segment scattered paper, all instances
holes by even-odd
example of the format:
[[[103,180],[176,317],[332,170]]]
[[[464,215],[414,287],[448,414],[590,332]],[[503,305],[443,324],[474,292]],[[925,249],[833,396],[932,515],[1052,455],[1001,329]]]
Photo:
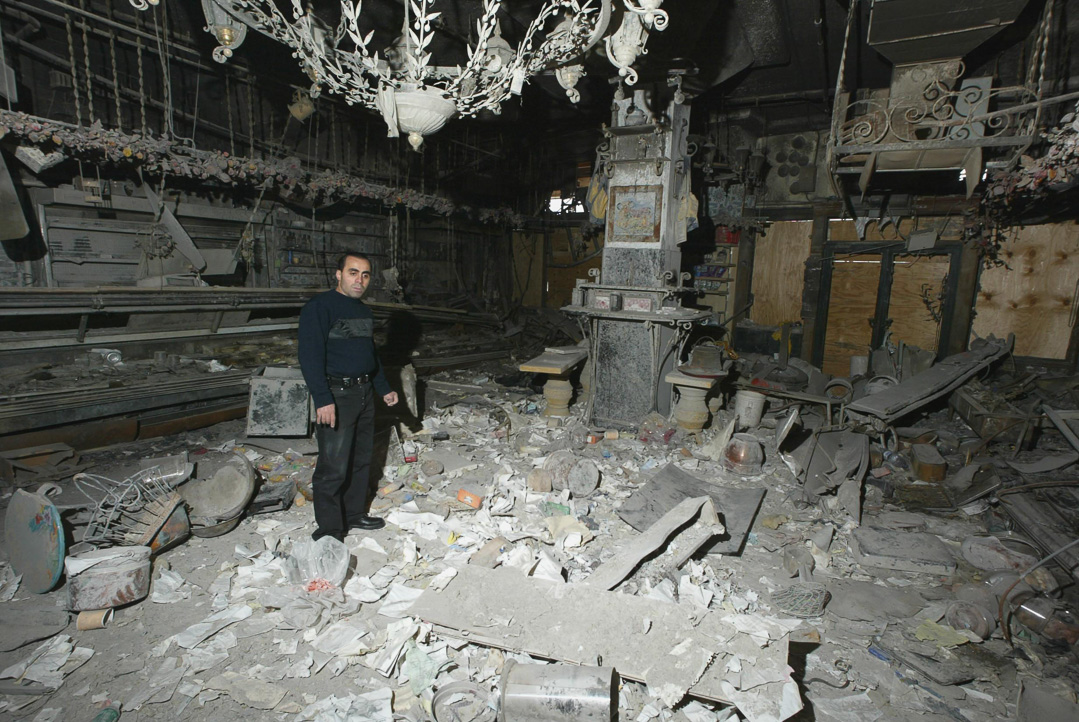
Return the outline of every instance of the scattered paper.
[[[74,646],[69,635],[60,634],[41,644],[24,660],[8,667],[0,673],[0,679],[12,678],[37,682],[47,687],[58,688],[62,685],[64,676],[88,661],[94,654],[92,649]]]
[[[224,692],[234,700],[254,709],[269,710],[277,706],[285,696],[286,690],[277,685],[250,678],[232,671],[227,671],[206,682],[205,688]]]
[[[163,569],[153,584],[153,591],[150,600],[155,603],[173,603],[190,597],[190,588],[179,574],[171,570]]]
[[[344,697],[331,696],[308,705],[300,714],[300,720],[329,721],[347,720],[347,722],[393,722],[392,702],[393,692],[388,689],[381,689],[374,692],[360,695],[350,694]]]
[[[230,625],[250,617],[253,609],[246,605],[237,605],[211,615],[201,622],[192,625],[175,637],[176,642],[181,648],[190,649],[198,645],[226,627]]]
[[[10,601],[16,593],[23,575],[16,575],[11,565],[6,562],[0,562],[0,601]]]
[[[399,619],[408,616],[408,611],[414,601],[422,595],[424,590],[412,588],[396,582],[391,586],[383,604],[378,610],[378,614],[388,617]]]

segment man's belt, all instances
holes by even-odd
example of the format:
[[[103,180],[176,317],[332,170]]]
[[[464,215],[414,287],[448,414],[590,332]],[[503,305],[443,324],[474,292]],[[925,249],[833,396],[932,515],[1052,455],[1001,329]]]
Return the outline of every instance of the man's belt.
[[[348,388],[359,385],[363,385],[371,382],[371,377],[368,373],[355,377],[343,377],[327,376],[327,380],[331,387],[335,387]]]

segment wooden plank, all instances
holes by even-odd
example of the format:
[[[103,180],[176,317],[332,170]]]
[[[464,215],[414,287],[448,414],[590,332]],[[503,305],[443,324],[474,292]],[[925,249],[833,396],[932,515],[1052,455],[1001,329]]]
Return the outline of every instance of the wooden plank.
[[[733,655],[752,661],[752,668],[766,676],[777,672],[783,681],[767,683],[753,701],[755,705],[768,705],[771,716],[749,713],[739,704],[739,708],[749,719],[781,721],[802,708],[796,686],[787,673],[788,637],[780,626],[761,617],[742,617],[762,626],[772,641],[761,648],[750,634],[740,631],[719,614],[685,604],[676,604],[525,576],[515,569],[488,569],[466,564],[440,593],[429,588],[411,606],[409,614],[435,626],[437,630],[488,646],[576,664],[614,666],[620,676],[656,687],[672,684],[688,690],[691,696],[722,703],[733,702],[723,691],[727,662]]]
[[[565,374],[577,364],[587,358],[587,350],[582,350],[569,353],[558,353],[546,352],[519,365],[519,370],[523,372],[538,373],[545,373],[557,375]]]
[[[805,265],[810,253],[812,230],[812,221],[785,221],[772,224],[765,233],[757,238],[753,266],[752,284],[754,303],[749,315],[753,321],[760,324],[778,326],[784,322],[801,320]]]
[[[822,372],[845,377],[849,375],[849,360],[851,356],[869,354],[872,337],[872,323],[876,310],[876,299],[880,273],[880,254],[861,254],[856,256],[839,258],[833,262],[831,292],[828,304],[828,315]]]
[[[640,535],[634,538],[627,544],[620,547],[616,556],[608,560],[595,569],[585,582],[587,586],[608,590],[614,589],[633,572],[642,561],[665,546],[669,538],[677,531],[699,517],[699,522],[709,527],[712,534],[695,536],[696,546],[682,550],[675,566],[679,566],[713,536],[726,531],[717,516],[712,500],[707,496],[685,499]]]
[[[933,303],[935,310],[939,313],[944,304],[937,299],[949,270],[950,259],[947,255],[899,256],[893,264],[893,278],[888,315],[891,321],[892,342],[897,344],[901,340],[908,344],[933,352],[938,351],[940,322],[934,319],[923,299],[923,291]]]
[[[1079,277],[1079,225],[1069,223],[1025,227],[1018,231],[1014,239],[1005,244],[1001,257],[1010,267],[983,269],[975,308],[976,314],[973,325],[974,334],[983,337],[992,332],[999,337],[1011,332],[1016,334],[1016,355],[1055,359],[1065,359],[1071,330],[1068,324],[1071,306]]]

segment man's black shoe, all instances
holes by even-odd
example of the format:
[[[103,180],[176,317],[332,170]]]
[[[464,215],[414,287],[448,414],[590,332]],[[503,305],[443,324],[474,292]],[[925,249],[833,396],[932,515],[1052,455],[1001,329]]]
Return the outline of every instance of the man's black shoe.
[[[386,525],[384,519],[369,515],[365,515],[354,521],[350,522],[349,526],[350,530],[355,529],[370,531],[381,529]]]

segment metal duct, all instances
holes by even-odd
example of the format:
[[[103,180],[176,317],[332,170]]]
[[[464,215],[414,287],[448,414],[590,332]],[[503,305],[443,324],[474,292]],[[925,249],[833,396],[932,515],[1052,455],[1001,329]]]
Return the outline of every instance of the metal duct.
[[[876,0],[872,6],[867,43],[894,64],[910,64],[952,58],[962,58],[1015,21],[1030,0],[907,0]]]

